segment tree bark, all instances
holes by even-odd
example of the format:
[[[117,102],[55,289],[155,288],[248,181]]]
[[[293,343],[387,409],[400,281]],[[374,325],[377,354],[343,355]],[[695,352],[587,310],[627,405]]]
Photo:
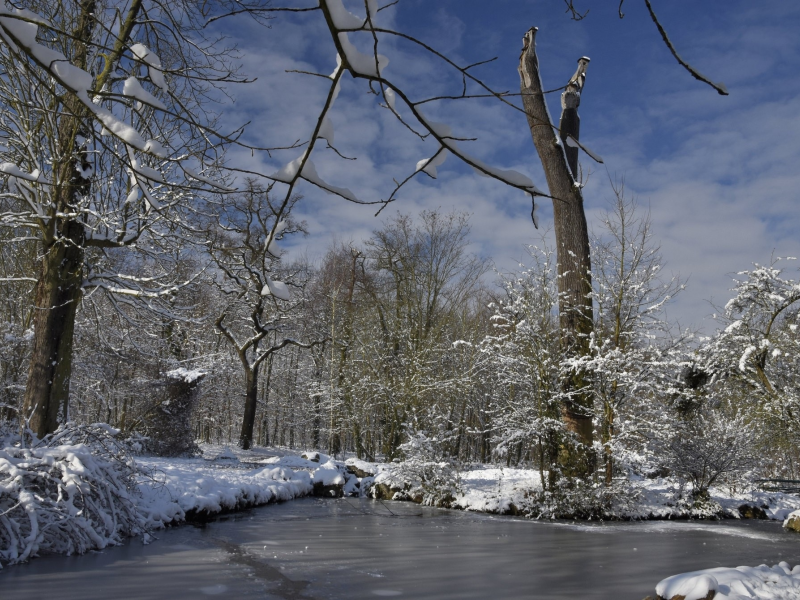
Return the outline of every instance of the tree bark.
[[[39,280],[36,287],[33,346],[24,401],[24,418],[29,419],[28,427],[40,438],[56,430],[59,424],[67,420],[74,326],[77,306],[80,300],[83,262],[83,250],[82,245],[83,227],[80,223],[66,222],[58,240],[45,250]]]
[[[239,443],[240,448],[247,450],[251,448],[257,405],[258,381],[258,372],[261,364],[257,364],[252,368],[245,368],[245,406]]]
[[[541,161],[553,202],[558,268],[559,311],[561,344],[566,353],[573,356],[587,355],[589,348],[589,336],[593,328],[590,270],[591,266],[588,231],[580,185],[572,174],[577,172],[577,148],[568,155],[559,134],[553,126],[544,97],[535,45],[536,27],[526,32],[519,68],[523,103],[534,144]],[[563,473],[569,477],[586,477],[594,471],[592,397],[587,381],[581,374],[575,373],[561,383],[568,398],[562,405],[562,418],[567,430],[576,436],[581,445],[571,450],[567,444],[563,446],[559,462]],[[572,78],[564,97],[565,114],[561,116],[569,134],[576,138],[579,130],[577,111],[580,91],[574,87]]]

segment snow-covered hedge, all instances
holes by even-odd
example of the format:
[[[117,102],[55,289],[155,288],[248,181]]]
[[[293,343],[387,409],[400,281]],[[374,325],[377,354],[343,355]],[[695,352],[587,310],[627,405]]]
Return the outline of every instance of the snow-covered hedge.
[[[143,523],[139,516],[136,498],[136,469],[124,446],[115,439],[116,431],[105,425],[78,426],[67,424],[33,448],[6,447],[0,450],[0,565],[19,562],[41,553],[81,553],[119,543],[124,537],[143,533]]]

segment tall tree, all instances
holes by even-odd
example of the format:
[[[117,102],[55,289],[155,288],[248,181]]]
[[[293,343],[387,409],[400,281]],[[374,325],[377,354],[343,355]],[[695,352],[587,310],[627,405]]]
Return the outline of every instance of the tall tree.
[[[535,37],[538,29],[534,27],[525,34],[519,67],[523,104],[533,140],[544,170],[553,204],[558,272],[558,289],[561,342],[567,355],[584,356],[589,353],[589,337],[593,328],[590,248],[581,183],[578,173],[578,151],[579,119],[577,112],[585,79],[585,71],[589,61],[586,57],[579,58],[579,68],[569,81],[562,96],[561,128],[553,125],[545,100],[535,43]],[[579,371],[562,381],[567,398],[562,407],[562,416],[567,429],[576,435],[579,444],[571,449],[566,444],[563,448],[561,466],[567,476],[586,476],[594,470],[592,400],[589,384]]]
[[[34,10],[4,10],[0,23],[0,109],[5,116],[0,127],[8,143],[0,151],[8,198],[15,205],[0,216],[3,226],[27,229],[26,239],[38,239],[41,264],[36,279],[33,346],[24,401],[24,416],[34,434],[42,437],[67,419],[75,318],[83,291],[90,287],[146,303],[175,287],[167,272],[144,278],[104,272],[95,260],[127,248],[156,253],[166,230],[173,226],[181,205],[211,180],[197,173],[216,161],[228,138],[215,132],[204,106],[210,86],[239,79],[229,65],[226,50],[203,33],[205,19],[212,16],[187,0],[112,2],[72,0],[22,3]],[[213,6],[219,14],[252,6],[223,0]]]

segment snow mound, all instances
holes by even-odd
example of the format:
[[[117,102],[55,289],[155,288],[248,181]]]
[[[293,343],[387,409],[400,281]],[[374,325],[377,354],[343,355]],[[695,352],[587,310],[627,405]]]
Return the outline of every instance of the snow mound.
[[[763,564],[757,567],[715,568],[676,575],[663,580],[656,587],[657,596],[670,600],[676,596],[689,600],[701,600],[707,597],[711,591],[716,593],[712,597],[716,600],[746,600],[757,599],[794,600],[800,597],[800,565],[791,568],[785,561],[770,568]]]
[[[312,476],[315,484],[321,484],[325,486],[340,485],[345,483],[344,477],[334,461],[329,461],[314,470]]]
[[[230,447],[226,446],[216,455],[215,460],[225,460],[237,462],[240,461],[236,455]]]
[[[289,500],[310,494],[312,490],[310,474],[303,471],[296,472],[281,466],[252,469],[220,468],[214,465],[203,465],[198,459],[176,459],[140,458],[139,463],[151,470],[152,477],[140,481],[144,497],[141,504],[149,526],[156,527],[183,520],[187,513],[213,514],[225,511]]]

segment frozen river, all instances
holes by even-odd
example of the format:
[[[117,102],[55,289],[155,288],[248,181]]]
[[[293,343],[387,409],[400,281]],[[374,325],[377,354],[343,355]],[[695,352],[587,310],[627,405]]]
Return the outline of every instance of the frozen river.
[[[188,526],[157,532],[157,540],[146,546],[136,539],[123,546],[78,557],[47,557],[0,571],[0,596],[3,600],[55,598],[59,600],[221,598],[302,599],[406,598],[467,599],[590,599],[642,600],[663,577],[685,571],[718,566],[800,563],[800,535],[783,532],[778,522],[736,522],[554,523],[425,508],[405,503],[385,503],[357,499],[323,500],[309,498],[230,515],[200,527]]]

